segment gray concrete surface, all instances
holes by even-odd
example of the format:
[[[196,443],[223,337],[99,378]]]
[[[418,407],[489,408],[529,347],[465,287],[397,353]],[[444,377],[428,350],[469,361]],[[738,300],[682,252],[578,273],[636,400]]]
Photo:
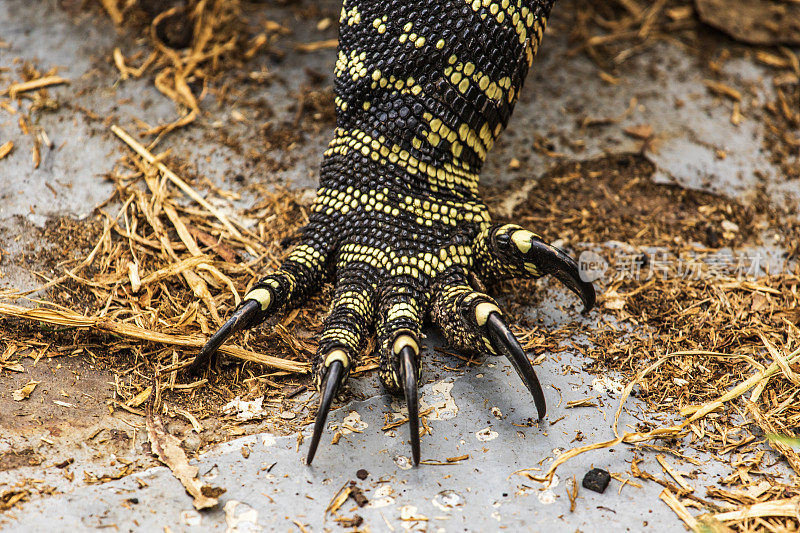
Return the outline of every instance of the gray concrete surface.
[[[634,453],[643,456],[642,469],[660,473],[652,454],[621,446],[585,455],[566,464],[548,488],[513,473],[520,468],[546,468],[557,454],[574,446],[579,431],[587,442],[609,439],[617,394],[603,390],[596,377],[585,372],[579,352],[548,354],[536,369],[546,388],[550,409],[547,421],[528,427],[535,408],[517,377],[503,359],[489,359],[482,367],[445,371],[442,365],[459,366],[459,362],[427,350],[423,400],[430,405],[443,404],[422,443],[423,458],[437,460],[468,454],[470,458],[454,465],[407,468],[409,451],[405,427],[383,433],[384,414],[391,416],[400,409],[375,386],[376,376],[364,376],[352,384],[366,399],[342,406],[329,417],[332,428],[355,411],[363,423],[363,432],[348,434],[334,447],[326,436],[312,468],[303,465],[304,446],[297,452],[297,435],[279,437],[263,434],[230,441],[197,461],[208,482],[226,489],[220,508],[202,515],[191,510],[191,501],[167,469],[158,466],[107,484],[82,484],[82,473],[117,469],[117,457],[149,464],[142,450],[143,432],[134,429],[132,443],[101,459],[76,436],[60,448],[41,441],[47,425],[1,431],[0,453],[8,453],[21,443],[38,448],[48,459],[43,466],[24,466],[0,472],[0,488],[33,477],[57,489],[54,495],[40,497],[0,517],[2,530],[24,531],[117,529],[123,531],[297,531],[295,521],[313,531],[342,529],[323,509],[342,485],[364,468],[370,475],[358,483],[372,503],[357,510],[350,500],[339,510],[342,516],[362,515],[369,531],[622,530],[683,531],[682,523],[658,500],[659,486],[646,482],[641,490],[613,481],[603,496],[581,489],[575,513],[570,513],[565,480],[581,476],[593,465],[624,474]],[[739,128],[724,120],[730,110],[703,89],[704,72],[698,60],[667,44],[645,52],[626,66],[620,85],[603,84],[593,65],[579,55],[565,60],[566,35],[548,35],[512,121],[488,163],[483,179],[490,184],[540,175],[553,161],[532,150],[534,134],[546,135],[568,160],[639,149],[641,142],[624,135],[624,127],[650,123],[660,140],[659,149],[648,152],[663,179],[734,196],[749,194],[757,184],[755,171],[764,176],[768,191],[798,199],[797,184],[785,183],[761,149],[762,127],[747,115]],[[154,125],[171,119],[174,107],[145,80],[120,81],[108,61],[114,46],[122,45],[127,54],[141,45],[87,14],[66,12],[56,1],[0,0],[0,63],[13,71],[15,57],[35,61],[44,69],[57,65],[72,85],[52,89],[52,96],[71,105],[37,119],[56,147],[44,153],[41,168],[31,169],[29,139],[19,134],[15,118],[0,110],[0,142],[13,138],[18,148],[0,164],[0,245],[11,255],[20,253],[27,234],[53,216],[83,217],[111,191],[102,177],[124,149],[100,123],[75,110],[77,104],[135,131],[134,118]],[[233,188],[232,174],[295,187],[313,185],[322,150],[330,135],[330,126],[324,125],[290,153],[272,150],[269,156],[292,162],[285,171],[273,172],[246,163],[228,147],[196,130],[183,130],[167,138],[159,148],[171,148],[221,187]],[[280,63],[259,59],[277,78],[262,90],[278,122],[291,123],[289,104],[312,68],[329,76],[336,56],[332,50],[303,55],[292,51],[291,43],[334,37],[335,31],[317,32],[314,20],[299,19],[289,7],[267,7],[266,16],[290,26],[294,33],[281,45],[288,53]],[[581,317],[573,299],[554,284],[544,283],[550,297],[530,314],[550,326],[578,320],[585,335],[575,343],[589,343],[597,316]],[[725,64],[725,75],[735,84],[771,91],[762,68],[744,60]],[[105,417],[99,398],[96,421],[74,432],[84,435],[98,428],[141,429],[141,419]],[[692,452],[704,461],[701,467],[673,461],[677,469],[695,472],[697,486],[712,484],[725,465]],[[30,288],[38,283],[29,270],[1,265],[0,287]],[[203,124],[232,123],[232,109],[208,105]],[[584,117],[622,117],[634,97],[633,111],[616,123],[587,129],[579,126]],[[66,481],[50,458],[74,455],[75,482]],[[630,399],[621,427],[643,417],[640,404]],[[599,408],[565,409],[567,400],[597,397]],[[234,127],[258,151],[254,123],[244,122]],[[73,425],[66,410],[49,422],[67,430]],[[554,16],[568,20],[569,2],[562,3]],[[507,168],[512,157],[521,160],[520,169]],[[11,79],[10,73],[0,74],[0,89]],[[323,8],[335,14],[336,2],[324,2]],[[718,148],[731,155],[723,160],[714,156]],[[9,384],[12,377],[0,374],[0,383]],[[686,101],[679,109],[673,104],[676,97]],[[247,459],[240,452],[244,445],[251,450]]]
[[[608,427],[617,405],[613,394],[597,393],[589,376],[560,374],[563,365],[581,368],[580,358],[569,356],[557,361],[549,357],[537,370],[562,391],[563,399],[549,385],[546,392],[552,410],[543,425],[523,428],[535,410],[526,390],[507,363],[498,359],[461,375],[452,375],[428,384],[421,390],[423,403],[437,406],[440,420],[431,420],[432,433],[421,440],[424,459],[439,460],[469,454],[469,458],[456,465],[408,467],[410,454],[405,426],[386,434],[380,431],[385,413],[394,414],[398,408],[381,395],[350,404],[333,413],[329,425],[338,427],[345,416],[359,415],[363,433],[351,433],[332,446],[327,435],[312,468],[303,465],[304,448],[297,452],[297,438],[260,435],[235,440],[198,460],[207,482],[226,488],[222,508],[202,515],[192,510],[190,500],[168,470],[158,467],[118,481],[32,502],[5,527],[10,531],[28,531],[55,522],[65,529],[112,528],[122,530],[162,530],[166,525],[173,531],[298,531],[294,519],[313,531],[342,530],[323,510],[345,482],[355,479],[371,502],[360,509],[350,499],[338,513],[344,517],[362,516],[370,531],[490,531],[602,530],[629,531],[684,531],[670,510],[657,499],[662,488],[652,482],[639,489],[613,481],[602,496],[581,488],[575,513],[570,513],[565,480],[575,475],[579,480],[591,464],[626,476],[634,450],[622,446],[589,454],[566,465],[549,488],[513,473],[520,468],[546,468],[557,454],[572,447],[578,430],[589,440],[613,437]],[[603,407],[564,410],[565,402],[587,397],[599,397]],[[692,483],[710,483],[720,469],[707,457],[700,478]],[[641,466],[647,471],[660,472],[651,455]],[[370,473],[367,479],[359,482],[355,472],[363,468]],[[241,447],[250,446],[250,457],[243,459]],[[632,417],[624,417],[623,423],[636,423]],[[146,482],[144,489],[134,477]]]

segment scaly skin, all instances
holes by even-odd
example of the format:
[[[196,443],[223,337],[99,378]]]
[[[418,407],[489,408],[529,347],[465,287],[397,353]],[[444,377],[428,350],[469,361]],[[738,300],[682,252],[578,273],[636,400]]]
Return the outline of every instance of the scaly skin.
[[[332,398],[363,350],[369,335],[377,334],[381,381],[390,391],[405,391],[408,402],[415,405],[422,321],[429,315],[451,344],[459,350],[509,354],[536,397],[530,365],[502,319],[496,301],[472,287],[470,274],[489,286],[501,279],[556,274],[590,306],[595,301],[592,286],[580,281],[575,263],[531,232],[513,225],[492,225],[488,210],[478,195],[478,177],[487,154],[506,125],[540,43],[553,0],[401,0],[384,2],[346,0],[342,8],[336,78],[337,126],[322,163],[319,190],[301,240],[278,271],[263,278],[245,298],[245,303],[197,360],[205,362],[229,333],[259,323],[272,314],[301,305],[327,279],[336,284],[331,310],[325,321],[313,370],[316,387],[325,389],[315,437],[317,441]],[[537,406],[543,416],[543,397],[538,390]],[[418,461],[418,435],[411,439]],[[309,463],[317,444],[313,441]]]

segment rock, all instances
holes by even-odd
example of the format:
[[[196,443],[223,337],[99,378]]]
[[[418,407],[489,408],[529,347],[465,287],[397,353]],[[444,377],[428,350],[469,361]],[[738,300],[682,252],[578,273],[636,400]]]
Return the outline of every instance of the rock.
[[[726,33],[735,39],[752,44],[772,45],[779,44],[800,44],[800,3],[783,0],[696,0],[696,6],[700,19],[705,23]]]
[[[609,484],[611,476],[607,470],[596,468],[594,468],[586,473],[582,481],[582,486],[587,489],[600,493],[603,493]]]

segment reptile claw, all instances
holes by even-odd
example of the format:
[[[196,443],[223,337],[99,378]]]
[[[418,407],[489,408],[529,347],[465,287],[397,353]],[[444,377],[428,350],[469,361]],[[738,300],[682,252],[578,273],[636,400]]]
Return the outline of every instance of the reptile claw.
[[[217,351],[227,338],[239,331],[246,328],[250,324],[261,308],[261,304],[255,300],[245,300],[219,330],[216,331],[206,343],[189,368],[190,374],[199,374],[205,367],[216,364],[217,356]]]
[[[592,283],[585,281],[581,278],[579,266],[573,258],[558,248],[548,244],[537,238],[533,238],[530,243],[531,247],[527,254],[542,273],[553,275],[580,297],[584,306],[584,313],[588,312],[594,306],[596,299],[595,290]]]
[[[486,323],[490,341],[496,352],[502,354],[507,357],[531,393],[537,409],[539,419],[545,418],[546,410],[546,401],[541,386],[533,368],[522,347],[502,317],[498,312],[491,312]]]
[[[327,418],[332,402],[345,375],[345,368],[343,363],[338,360],[334,360],[328,368],[322,390],[323,392],[316,416],[311,440],[307,457],[307,465],[311,465],[315,455]]]
[[[417,369],[416,368],[414,350],[409,346],[405,346],[400,353],[400,374],[403,381],[403,387],[409,415],[409,421],[410,439],[414,464],[418,465],[420,461],[419,411],[418,402]]]

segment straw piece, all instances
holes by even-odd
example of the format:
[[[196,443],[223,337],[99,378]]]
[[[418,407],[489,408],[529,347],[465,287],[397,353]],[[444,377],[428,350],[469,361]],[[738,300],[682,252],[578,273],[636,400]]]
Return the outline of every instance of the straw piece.
[[[781,433],[762,411],[760,410],[755,402],[745,402],[746,407],[753,417],[757,425],[768,435],[776,435]],[[769,445],[784,455],[790,465],[799,476],[800,474],[800,454],[791,446],[776,439],[769,439]]]
[[[239,238],[243,238],[241,234],[225,216],[165,165],[156,159],[154,155],[117,125],[112,125],[111,130],[124,142],[141,157],[150,164],[155,166],[160,172],[177,186],[188,196],[194,200],[215,216],[226,228],[230,233]]]
[[[737,510],[713,515],[716,520],[723,522],[766,517],[791,517],[800,520],[800,497],[763,502],[745,506]]]
[[[39,89],[49,86],[70,83],[69,79],[58,76],[47,76],[24,82],[11,84],[3,94],[7,94],[12,98],[14,98],[21,93]]]
[[[121,25],[124,19],[122,14],[117,5],[117,0],[100,0],[103,7],[115,25]]]
[[[773,346],[762,332],[758,332],[763,343],[775,361],[779,366],[782,372],[790,382],[796,385],[800,385],[800,375],[793,371],[787,363],[782,354]]]
[[[14,145],[13,141],[8,141],[0,145],[0,160],[1,160],[7,156],[12,150],[14,146]]]
[[[329,39],[320,41],[305,43],[299,43],[295,45],[295,50],[306,53],[325,49],[336,48],[338,45],[338,39]]]
[[[191,254],[196,257],[205,257],[188,229],[177,213],[172,205],[164,204],[162,207],[175,228],[179,236]],[[241,298],[232,280],[223,274],[209,262],[204,261],[197,264],[198,268],[206,270],[217,280],[226,285],[234,297],[235,303],[238,306],[241,302]]]
[[[668,464],[665,460],[664,456],[660,454],[656,456],[656,459],[666,473],[670,475],[675,481],[679,486],[687,492],[694,492],[694,488],[684,479],[682,475]]]
[[[612,447],[621,443],[638,443],[665,437],[675,437],[685,430],[691,423],[703,417],[722,406],[727,402],[744,394],[764,379],[767,379],[779,371],[780,367],[776,362],[763,370],[756,373],[746,380],[715,400],[698,407],[690,417],[680,424],[655,429],[648,432],[627,432],[617,438],[572,449],[561,454],[551,465],[546,473],[540,476],[527,475],[532,479],[539,482],[549,482],[559,466],[568,460],[587,451]],[[787,357],[786,362],[790,364],[800,360],[800,348]],[[522,469],[514,473],[521,473],[527,472],[531,469]],[[623,401],[628,396],[623,396]]]
[[[696,532],[702,531],[698,521],[669,489],[665,489],[660,493],[659,498],[676,513],[679,518],[691,529]]]
[[[7,316],[22,319],[33,320],[50,324],[95,330],[101,332],[114,334],[129,339],[179,346],[186,348],[201,348],[205,343],[207,339],[194,336],[172,335],[145,329],[134,325],[105,318],[88,317],[70,312],[40,307],[30,309],[11,304],[0,303],[0,316]],[[235,346],[223,345],[219,350],[222,354],[230,356],[240,360],[258,363],[268,367],[289,372],[304,374],[310,372],[310,365],[307,363],[292,361],[265,355]]]
[[[182,274],[186,271],[206,262],[208,260],[207,256],[203,255],[198,257],[191,257],[176,263],[169,264],[169,265],[150,274],[139,282],[140,286],[146,286],[150,284],[157,283],[171,277]]]

